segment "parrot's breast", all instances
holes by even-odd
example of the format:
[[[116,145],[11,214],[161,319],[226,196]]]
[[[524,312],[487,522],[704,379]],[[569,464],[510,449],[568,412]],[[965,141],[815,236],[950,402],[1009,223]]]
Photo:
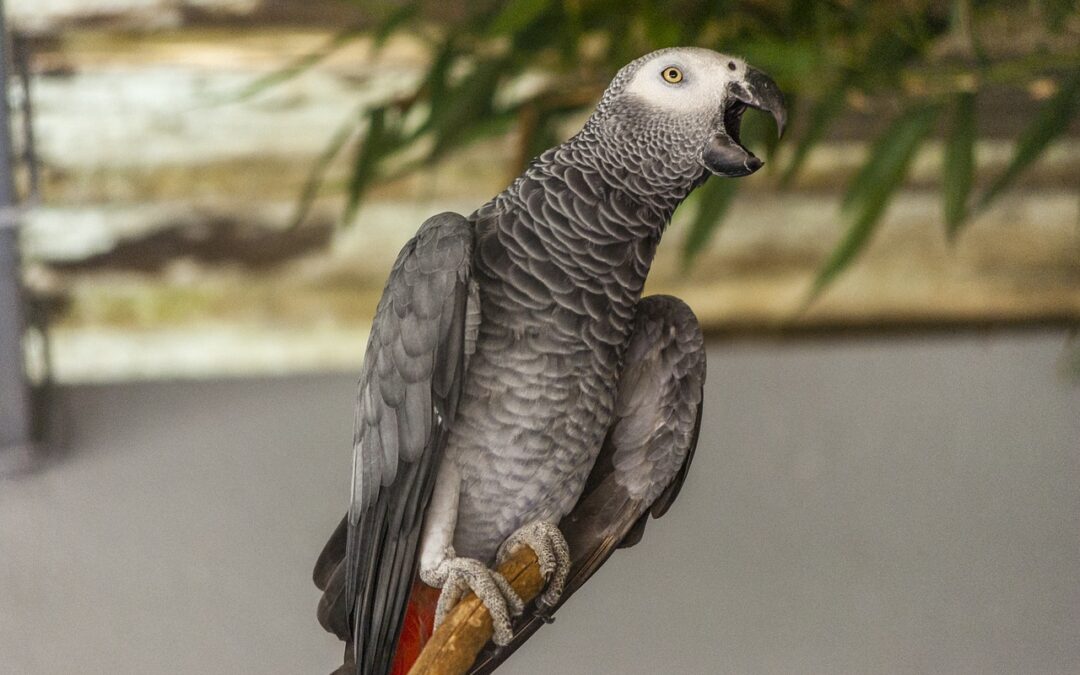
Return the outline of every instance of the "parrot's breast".
[[[491,562],[499,545],[519,527],[535,520],[559,521],[576,504],[611,422],[617,383],[616,374],[585,352],[555,354],[536,351],[526,339],[507,345],[486,344],[482,337],[478,351],[471,361],[464,402],[460,408],[444,461],[457,462],[462,478],[454,540],[456,554]]]
[[[491,562],[500,544],[519,527],[535,520],[557,522],[575,506],[611,423],[623,355],[649,267],[667,214],[615,192],[598,191],[593,199],[583,199],[581,192],[598,181],[573,166],[544,166],[540,165],[472,217],[476,233],[473,272],[478,287],[481,316],[476,351],[470,359],[465,386],[443,461],[456,462],[462,479],[453,541],[456,554]]]

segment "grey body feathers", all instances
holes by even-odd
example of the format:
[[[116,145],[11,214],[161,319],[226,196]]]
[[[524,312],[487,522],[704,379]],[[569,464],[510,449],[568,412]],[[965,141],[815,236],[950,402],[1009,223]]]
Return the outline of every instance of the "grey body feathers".
[[[539,157],[512,186],[470,217],[476,232],[474,278],[478,285],[481,316],[476,353],[471,357],[462,400],[445,455],[461,467],[462,487],[453,545],[458,554],[490,562],[503,539],[523,525],[536,519],[559,521],[576,503],[611,423],[622,362],[641,292],[661,234],[677,202],[670,187],[662,196],[617,189],[611,175],[629,180],[634,174],[595,156],[596,141],[586,132]]]
[[[687,305],[671,297],[640,298],[659,240],[676,207],[709,175],[701,153],[704,142],[724,138],[737,145],[737,122],[742,108],[732,108],[729,92],[740,92],[740,101],[756,105],[747,88],[729,87],[731,78],[763,78],[740,61],[699,49],[654,52],[619,71],[581,133],[538,157],[515,183],[467,218],[449,213],[431,217],[403,250],[393,268],[375,317],[358,393],[352,502],[348,517],[335,532],[316,565],[315,580],[324,593],[318,616],[325,627],[351,643],[343,670],[373,675],[389,670],[418,561],[421,527],[439,467],[453,461],[460,479],[452,541],[455,554],[492,563],[499,545],[519,527],[537,519],[558,522],[570,545],[572,564],[564,601],[619,547],[636,542],[648,515],[661,516],[677,495],[692,457],[700,422],[705,364],[701,331]],[[638,68],[670,58],[706,70],[715,66],[719,84],[699,99],[660,112],[646,94],[664,85],[634,79]],[[476,672],[489,672],[540,625],[529,612],[515,626],[516,641],[507,649],[482,654]],[[775,85],[768,81],[771,109],[781,126],[784,115]]]

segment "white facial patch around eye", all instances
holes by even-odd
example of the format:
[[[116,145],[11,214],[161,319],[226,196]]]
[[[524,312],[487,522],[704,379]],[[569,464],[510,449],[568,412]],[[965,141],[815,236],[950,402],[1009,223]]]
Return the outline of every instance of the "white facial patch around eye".
[[[703,49],[679,49],[661,53],[640,67],[625,90],[646,103],[659,109],[688,114],[706,113],[716,110],[721,104],[726,86],[730,81],[741,79],[745,72],[745,64],[740,60]],[[681,81],[673,83],[664,77],[664,72],[675,67],[681,75]]]

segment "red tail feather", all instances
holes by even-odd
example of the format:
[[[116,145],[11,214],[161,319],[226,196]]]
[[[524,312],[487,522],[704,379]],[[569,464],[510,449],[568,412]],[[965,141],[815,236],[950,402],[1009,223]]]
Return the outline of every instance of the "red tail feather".
[[[400,637],[396,651],[391,675],[406,675],[419,656],[432,634],[436,606],[440,591],[424,584],[417,579],[413,584]]]

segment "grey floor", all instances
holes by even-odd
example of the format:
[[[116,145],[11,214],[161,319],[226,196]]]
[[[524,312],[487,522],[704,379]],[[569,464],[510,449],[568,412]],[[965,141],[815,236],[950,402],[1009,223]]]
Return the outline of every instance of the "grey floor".
[[[650,525],[642,545],[617,555],[503,670],[507,673],[1065,673],[1080,670],[1080,385],[1065,365],[1071,349],[1063,332],[894,339],[715,344],[710,350],[706,421],[694,468],[680,499],[666,518]],[[313,621],[316,593],[308,580],[311,563],[346,502],[352,384],[350,376],[314,376],[289,379],[83,387],[63,390],[61,404],[70,416],[70,450],[38,473],[0,482],[0,672],[29,675],[67,673],[326,673],[338,662],[339,648]]]

